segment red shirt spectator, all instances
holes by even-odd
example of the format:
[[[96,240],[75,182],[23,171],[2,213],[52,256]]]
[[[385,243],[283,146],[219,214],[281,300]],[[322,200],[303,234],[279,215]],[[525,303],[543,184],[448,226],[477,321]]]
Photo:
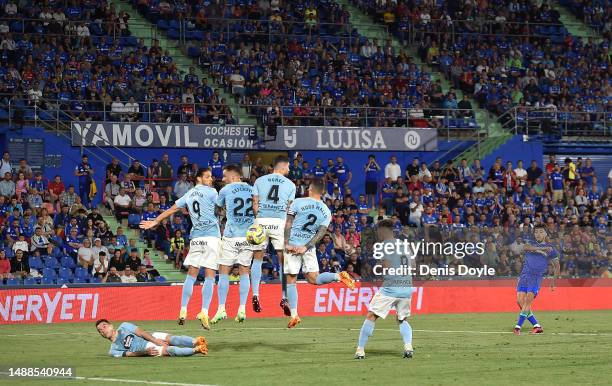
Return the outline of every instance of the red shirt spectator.
[[[54,180],[49,183],[48,188],[51,193],[56,196],[58,196],[65,191],[65,187],[63,181],[62,183],[61,178],[60,176],[56,176]]]

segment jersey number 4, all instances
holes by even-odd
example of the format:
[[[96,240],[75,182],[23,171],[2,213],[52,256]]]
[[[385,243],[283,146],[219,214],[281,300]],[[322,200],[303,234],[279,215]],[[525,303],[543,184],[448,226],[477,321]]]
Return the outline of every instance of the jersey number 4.
[[[272,186],[267,196],[267,200],[272,201],[276,204],[278,203],[279,199],[279,185],[272,185]]]
[[[248,205],[245,210],[244,213],[240,213],[245,206],[245,200],[237,196],[234,200],[234,205],[235,203],[236,207],[234,207],[233,213],[235,217],[244,217],[242,216],[250,217],[254,216],[254,213],[252,203],[253,202],[252,198],[247,198],[246,201],[246,205]]]

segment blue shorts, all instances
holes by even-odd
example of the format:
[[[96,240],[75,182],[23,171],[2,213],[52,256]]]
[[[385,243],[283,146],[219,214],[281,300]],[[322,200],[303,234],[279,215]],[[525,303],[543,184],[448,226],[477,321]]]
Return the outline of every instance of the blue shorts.
[[[517,288],[517,292],[532,292],[536,297],[540,288],[543,277],[542,275],[522,274],[519,278]]]

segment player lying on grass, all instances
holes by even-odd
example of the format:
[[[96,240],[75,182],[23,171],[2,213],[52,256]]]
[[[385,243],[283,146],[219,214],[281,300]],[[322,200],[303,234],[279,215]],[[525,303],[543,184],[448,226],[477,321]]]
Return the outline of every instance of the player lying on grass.
[[[354,359],[365,359],[365,346],[369,338],[373,333],[376,320],[381,316],[384,320],[391,309],[395,309],[397,314],[396,318],[399,324],[399,330],[404,343],[404,358],[412,358],[413,354],[412,339],[412,329],[406,318],[410,317],[411,305],[411,298],[413,291],[411,274],[404,275],[384,275],[381,286],[370,302],[367,315],[360,332],[358,344]],[[391,220],[383,220],[377,223],[377,234],[380,241],[384,244],[388,243],[395,244],[394,225]],[[395,253],[384,255],[381,262],[383,268],[400,268],[404,266],[410,266],[413,260]]]
[[[229,288],[229,274],[234,264],[238,264],[240,277],[239,286],[239,298],[240,302],[237,314],[235,318],[236,322],[243,322],[246,318],[246,303],[250,287],[249,273],[253,254],[253,246],[248,242],[246,237],[247,231],[254,221],[254,214],[252,204],[252,187],[246,183],[241,181],[241,168],[236,165],[226,165],[223,171],[223,181],[226,185],[220,190],[216,204],[217,215],[225,212],[227,219],[222,240],[222,253],[218,260],[219,268],[219,276],[217,292],[218,296],[218,309],[215,315],[211,320],[212,325],[227,318],[225,305]]]
[[[308,282],[315,285],[321,285],[340,281],[352,290],[356,287],[354,281],[347,272],[335,273],[329,272],[319,273],[319,267],[315,249],[316,244],[321,240],[326,233],[331,220],[331,214],[329,209],[321,199],[325,186],[322,180],[315,180],[310,183],[307,198],[299,198],[292,202],[289,208],[284,231],[285,249],[285,257],[284,262],[287,287],[287,293],[290,309],[291,318],[287,328],[294,328],[300,321],[297,311],[298,305],[298,294],[296,285],[297,277],[301,269]]]
[[[554,291],[555,287],[555,279],[559,275],[560,267],[557,250],[547,240],[548,234],[544,224],[537,224],[534,228],[534,240],[528,241],[524,247],[523,251],[525,256],[517,287],[517,300],[518,304],[521,309],[514,331],[515,335],[520,335],[521,329],[526,318],[533,326],[532,333],[536,334],[543,333],[543,329],[536,319],[531,310],[531,306],[539,291],[542,280],[548,268],[549,262],[552,263],[554,271],[551,283],[551,290]]]
[[[105,319],[101,319],[95,322],[96,328],[101,336],[111,341],[111,347],[108,355],[115,357],[165,356],[182,357],[191,356],[197,353],[207,355],[208,351],[207,342],[204,337],[173,336],[169,334],[160,332],[149,333],[132,323],[124,322],[116,330],[111,322]]]

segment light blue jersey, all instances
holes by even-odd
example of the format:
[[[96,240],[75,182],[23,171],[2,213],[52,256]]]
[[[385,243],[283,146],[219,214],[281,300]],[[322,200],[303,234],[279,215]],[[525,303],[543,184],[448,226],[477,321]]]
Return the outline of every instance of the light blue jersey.
[[[202,185],[198,185],[191,189],[175,203],[179,208],[187,208],[192,222],[192,228],[190,234],[190,239],[202,237],[220,237],[220,231],[217,217],[215,214],[215,206],[218,194],[216,190],[208,186]]]
[[[248,229],[254,222],[253,200],[253,188],[248,184],[241,182],[236,182],[225,186],[220,191],[215,205],[226,209],[226,216],[227,220],[224,231],[224,237],[229,238],[242,237],[246,237],[246,233]]]
[[[379,291],[382,295],[399,298],[407,298],[411,297],[413,292],[412,283],[412,276],[408,270],[409,267],[414,267],[414,260],[407,256],[394,253],[390,254],[384,254],[382,260],[377,261],[385,267],[392,268],[406,268],[405,274],[393,275],[387,275],[383,276],[383,281]],[[395,246],[395,240],[387,240],[382,242],[384,244],[391,244]],[[383,246],[382,250],[385,250]]]
[[[123,322],[117,329],[117,335],[115,341],[111,345],[109,355],[116,357],[122,357],[124,352],[142,352],[146,350],[147,340],[136,335],[137,326],[131,323]]]
[[[295,200],[296,188],[293,182],[287,178],[279,174],[269,174],[258,178],[254,184],[253,195],[258,196],[259,202],[259,206],[257,218],[276,218],[285,220],[289,202]]]
[[[287,214],[295,216],[291,229],[288,244],[294,246],[304,246],[315,236],[320,226],[329,226],[331,219],[331,213],[329,209],[323,201],[310,198],[297,198],[291,205]]]

